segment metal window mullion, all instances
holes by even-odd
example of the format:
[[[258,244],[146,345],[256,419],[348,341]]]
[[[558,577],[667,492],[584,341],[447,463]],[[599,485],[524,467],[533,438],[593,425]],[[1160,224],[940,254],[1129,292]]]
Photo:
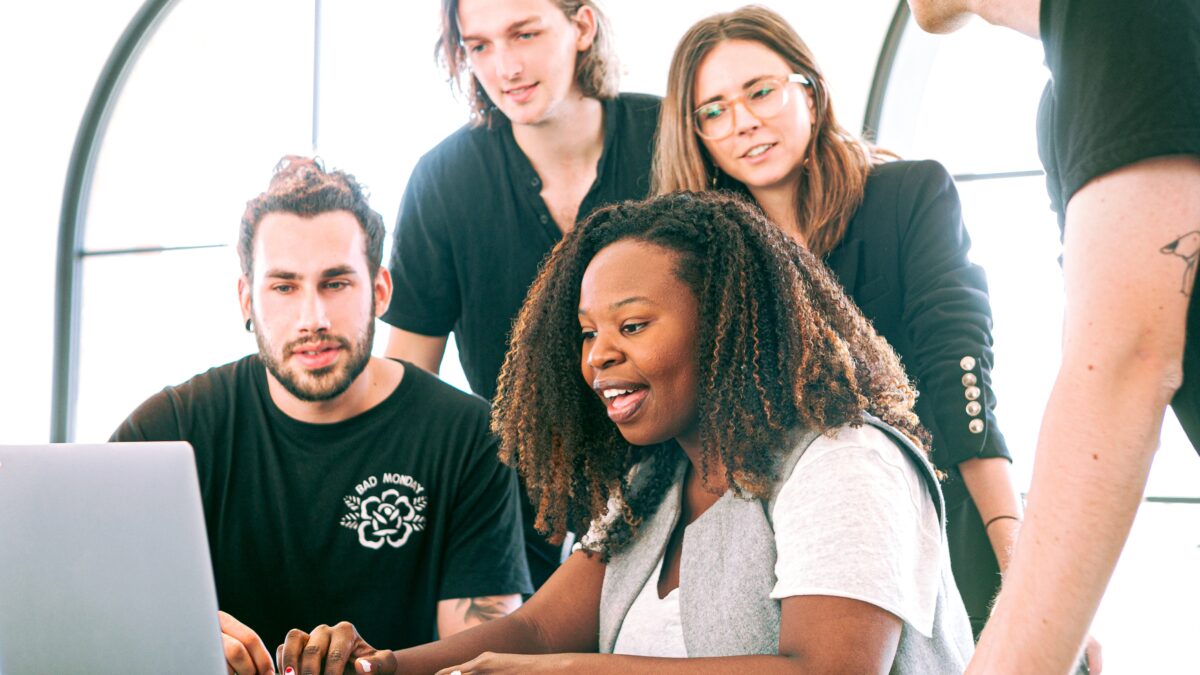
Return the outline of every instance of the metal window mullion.
[[[74,439],[75,407],[77,395],[82,257],[86,213],[96,156],[105,132],[112,106],[140,52],[176,0],[147,0],[139,9],[116,43],[103,68],[90,97],[78,130],[70,159],[63,193],[57,254],[51,421],[51,442],[68,442]]]

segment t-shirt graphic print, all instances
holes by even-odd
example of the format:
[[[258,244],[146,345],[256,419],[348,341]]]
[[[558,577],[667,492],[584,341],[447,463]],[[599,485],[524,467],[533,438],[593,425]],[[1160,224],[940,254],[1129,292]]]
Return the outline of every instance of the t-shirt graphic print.
[[[378,476],[373,475],[359,482],[354,488],[355,494],[346,495],[343,501],[350,512],[342,516],[341,525],[356,532],[360,544],[369,549],[380,549],[386,545],[395,548],[400,548],[408,542],[411,536],[425,529],[426,517],[422,514],[428,503],[424,487],[410,475],[397,473],[384,473]]]
[[[529,592],[515,472],[498,461],[496,440],[488,431],[488,406],[482,399],[459,391],[409,363],[397,389],[377,406],[352,418],[329,424],[310,424],[288,417],[271,401],[265,368],[255,354],[159,392],[136,410],[112,436],[115,441],[187,440],[195,450],[220,608],[247,624],[270,646],[282,643],[288,631],[350,620],[368,642],[400,648],[435,640],[437,603],[441,600]]]

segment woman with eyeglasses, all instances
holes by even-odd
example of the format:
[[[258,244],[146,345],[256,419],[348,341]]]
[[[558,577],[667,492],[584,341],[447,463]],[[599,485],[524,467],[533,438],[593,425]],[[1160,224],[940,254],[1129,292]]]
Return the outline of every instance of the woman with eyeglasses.
[[[933,438],[933,463],[948,474],[943,484],[948,510],[948,538],[955,577],[978,636],[1008,560],[1022,514],[1010,474],[1010,456],[993,415],[991,313],[984,270],[967,259],[970,245],[954,184],[942,166],[933,161],[907,162],[851,134],[837,123],[824,77],[808,47],[784,19],[768,9],[752,6],[706,18],[688,30],[675,51],[661,115],[651,191],[727,189],[747,194],[789,237],[826,261],[855,302],[900,355],[920,394],[915,410]]]

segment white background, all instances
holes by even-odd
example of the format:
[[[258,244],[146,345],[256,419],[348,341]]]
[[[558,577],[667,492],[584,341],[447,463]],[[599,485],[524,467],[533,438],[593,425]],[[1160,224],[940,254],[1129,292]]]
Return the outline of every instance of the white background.
[[[372,189],[375,208],[392,224],[407,175],[420,155],[467,119],[464,104],[454,99],[432,60],[437,3],[387,0],[329,0],[323,3],[318,144],[313,148],[313,1],[182,0],[166,19],[129,77],[99,155],[86,223],[88,250],[163,245],[226,244],[224,248],[148,255],[92,257],[85,261],[78,440],[103,440],[131,409],[156,390],[253,350],[253,341],[241,329],[235,297],[236,257],[231,246],[244,201],[261,190],[280,154],[319,152],[332,167],[346,168]],[[49,438],[54,288],[58,221],[67,164],[84,106],[110,49],[141,3],[132,0],[0,4],[0,189],[6,213],[0,224],[0,268],[9,276],[0,294],[0,313],[8,358],[0,376],[0,443],[43,442]],[[879,141],[906,156],[938,158],[956,174],[1038,168],[1032,117],[1045,76],[1037,42],[978,24],[948,39],[907,32],[887,104]],[[1057,366],[1061,301],[1057,233],[1040,177],[959,184],[977,261],[988,268],[995,314],[997,414],[1013,452],[1020,486],[1027,486],[1038,423]],[[1111,673],[1176,672],[1189,662],[1200,597],[1200,505],[1145,505],[1096,622]],[[813,47],[826,73],[842,123],[858,129],[882,41],[896,5],[889,0],[805,1],[775,3]],[[668,59],[678,37],[697,18],[741,3],[607,0],[625,70],[624,90],[662,93]],[[1200,495],[1200,463],[1172,419],[1168,422],[1148,493],[1175,497]],[[444,365],[446,378],[462,383],[452,352]]]

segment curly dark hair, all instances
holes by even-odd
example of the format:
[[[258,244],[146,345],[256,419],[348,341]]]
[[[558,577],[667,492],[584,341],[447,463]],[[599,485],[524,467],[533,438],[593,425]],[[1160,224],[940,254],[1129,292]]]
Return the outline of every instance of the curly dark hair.
[[[366,189],[351,175],[341,170],[327,171],[320,159],[287,154],[278,162],[267,190],[248,201],[239,228],[238,251],[242,272],[248,278],[253,276],[253,243],[259,225],[263,217],[272,212],[281,212],[310,217],[333,211],[344,210],[353,214],[366,234],[365,250],[370,278],[374,279],[381,266],[383,244],[386,232],[381,215],[370,207]]]
[[[733,194],[676,192],[643,201],[626,202],[599,209],[565,236],[545,262],[514,325],[509,349],[498,382],[491,426],[501,440],[501,459],[517,468],[537,509],[535,527],[560,542],[566,531],[594,521],[601,529],[595,549],[606,557],[628,544],[644,518],[653,514],[672,480],[679,453],[673,441],[650,447],[631,446],[607,417],[604,405],[580,374],[582,340],[577,313],[581,282],[590,261],[606,246],[627,239],[654,244],[678,253],[675,272],[697,297],[700,331],[695,340],[702,470],[707,481],[710,467],[724,467],[724,479],[740,498],[766,498],[775,482],[778,461],[797,428],[826,432],[844,425],[858,426],[867,412],[898,428],[923,447],[928,438],[913,411],[916,395],[895,353],[854,305],[822,262],[770,224],[759,210]],[[637,489],[632,489],[631,469],[641,461]]]

